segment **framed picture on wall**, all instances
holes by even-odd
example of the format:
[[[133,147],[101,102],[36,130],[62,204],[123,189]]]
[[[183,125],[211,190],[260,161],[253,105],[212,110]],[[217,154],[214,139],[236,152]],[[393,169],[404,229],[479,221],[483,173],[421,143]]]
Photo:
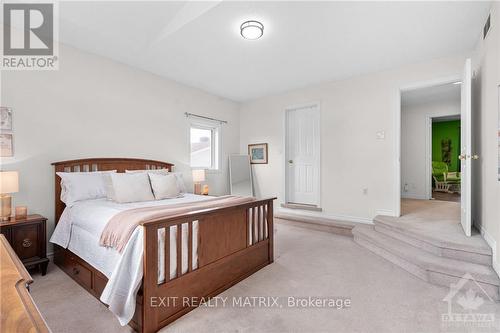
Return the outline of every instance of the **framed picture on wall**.
[[[8,107],[0,107],[0,131],[12,131],[13,128],[12,123],[12,109]]]
[[[13,155],[13,135],[11,134],[6,134],[2,133],[1,135],[0,133],[0,157],[12,157]]]
[[[251,164],[267,164],[268,162],[268,144],[266,143],[262,143],[260,144],[249,144],[248,147],[248,155],[250,156],[250,160]]]

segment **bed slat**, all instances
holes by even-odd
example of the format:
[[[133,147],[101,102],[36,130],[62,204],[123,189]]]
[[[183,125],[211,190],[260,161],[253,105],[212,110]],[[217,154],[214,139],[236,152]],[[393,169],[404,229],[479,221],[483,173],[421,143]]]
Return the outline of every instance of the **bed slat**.
[[[170,280],[170,227],[168,226],[166,227],[165,228],[165,232],[164,253],[164,260],[165,282],[171,281]]]
[[[193,225],[192,227],[193,222],[191,221],[189,222],[188,223],[188,272],[191,272],[192,270],[192,266],[193,247]]]
[[[257,230],[256,215],[256,207],[253,207],[252,210],[252,220],[253,224],[252,226],[253,236],[253,240],[252,244],[256,244],[258,240],[257,239]]]
[[[179,278],[182,274],[182,224],[177,224],[177,242],[176,240],[177,249],[176,253],[177,259],[177,278]]]

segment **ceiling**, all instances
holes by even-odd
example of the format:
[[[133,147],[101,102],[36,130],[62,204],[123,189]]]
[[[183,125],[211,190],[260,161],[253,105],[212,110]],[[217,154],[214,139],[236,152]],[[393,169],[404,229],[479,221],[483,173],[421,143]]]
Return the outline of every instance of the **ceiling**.
[[[428,87],[405,91],[401,95],[401,102],[403,109],[406,108],[421,104],[431,103],[435,102],[440,103],[448,103],[460,105],[461,95],[461,84],[455,84],[451,83],[449,84],[445,84]]]
[[[215,2],[177,2],[147,1],[77,2],[60,2],[60,40],[65,43],[177,81],[235,101],[246,101],[326,81],[341,79],[364,73],[380,71],[406,64],[470,52],[479,37],[491,3],[478,1],[470,2],[264,2],[219,1]],[[246,19],[259,19],[265,26],[264,36],[257,41],[244,40],[239,34],[239,25]]]

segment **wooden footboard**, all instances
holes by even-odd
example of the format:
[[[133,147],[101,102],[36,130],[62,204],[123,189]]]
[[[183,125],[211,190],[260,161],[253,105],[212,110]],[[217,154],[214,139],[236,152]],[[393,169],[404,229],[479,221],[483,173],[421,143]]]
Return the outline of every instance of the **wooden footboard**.
[[[142,316],[142,332],[155,332],[196,307],[202,298],[206,299],[216,295],[265,266],[273,262],[273,199],[266,199],[224,208],[206,210],[169,218],[165,220],[144,223],[144,268]],[[158,284],[158,260],[159,250],[164,252],[165,267],[170,267],[170,226],[177,226],[177,230],[188,229],[188,246],[183,248],[181,232],[177,232],[176,247],[177,275],[171,279],[167,269],[166,280]],[[165,245],[163,249],[158,249],[159,229],[165,229]],[[182,264],[182,256],[187,248],[188,266]],[[195,222],[198,226],[198,232],[193,232]],[[192,254],[197,243],[197,256]],[[193,260],[197,257],[197,262]]]

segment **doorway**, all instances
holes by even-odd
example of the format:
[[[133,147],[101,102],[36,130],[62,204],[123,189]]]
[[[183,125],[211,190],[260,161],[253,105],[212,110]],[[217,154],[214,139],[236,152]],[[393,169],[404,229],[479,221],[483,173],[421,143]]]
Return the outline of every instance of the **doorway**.
[[[425,125],[429,134],[423,150],[414,150],[408,149],[408,145],[422,142],[418,140],[404,140],[405,131],[414,131],[414,127],[421,128],[422,121],[404,122],[405,94],[418,93],[427,90],[432,94],[438,92],[442,89],[453,89],[452,85],[456,85],[460,92],[459,112],[460,116],[460,147],[453,152],[460,161],[460,184],[454,186],[460,190],[460,203],[454,203],[459,214],[458,224],[459,222],[466,236],[471,236],[472,228],[472,218],[471,214],[472,208],[471,192],[472,184],[472,162],[480,157],[472,153],[472,113],[471,109],[472,91],[472,78],[471,59],[466,59],[463,71],[460,76],[420,83],[405,87],[400,89],[400,98],[396,116],[397,135],[396,140],[396,149],[398,153],[396,163],[396,186],[397,192],[395,210],[395,216],[399,217],[404,211],[404,207],[411,203],[404,200],[418,200],[430,202],[432,197],[432,186],[427,186],[427,191],[422,188],[422,184],[432,184],[429,180],[432,173],[432,151],[431,147],[432,119],[447,116],[446,114],[436,114],[432,112],[427,112]],[[426,164],[427,175],[423,176],[424,181],[417,181],[413,183],[405,179],[405,173],[411,173],[416,170],[422,178],[422,168],[418,167],[422,163]],[[419,192],[421,197],[414,199],[408,196],[410,191]],[[446,155],[451,155],[449,147],[444,148]],[[415,163],[409,163],[413,155]],[[445,108],[441,108],[436,112],[442,112]],[[421,151],[425,151],[424,156]],[[455,156],[451,156],[452,161]],[[424,162],[430,160],[430,163]]]
[[[285,159],[286,177],[285,181],[286,193],[286,203],[296,205],[317,208],[320,206],[320,108],[318,103],[314,103],[294,107],[290,107],[285,110],[285,144],[286,148]]]
[[[428,180],[432,189],[432,199],[442,201],[461,202],[461,162],[459,158],[460,153],[461,141],[460,133],[461,131],[461,123],[460,114],[452,116],[431,118],[431,179]]]
[[[458,169],[460,149],[460,84],[447,83],[428,87],[412,89],[402,92],[401,97],[401,174],[402,180],[401,197],[407,199],[429,200],[439,198],[446,198],[456,192],[460,192],[460,186],[455,181]]]

